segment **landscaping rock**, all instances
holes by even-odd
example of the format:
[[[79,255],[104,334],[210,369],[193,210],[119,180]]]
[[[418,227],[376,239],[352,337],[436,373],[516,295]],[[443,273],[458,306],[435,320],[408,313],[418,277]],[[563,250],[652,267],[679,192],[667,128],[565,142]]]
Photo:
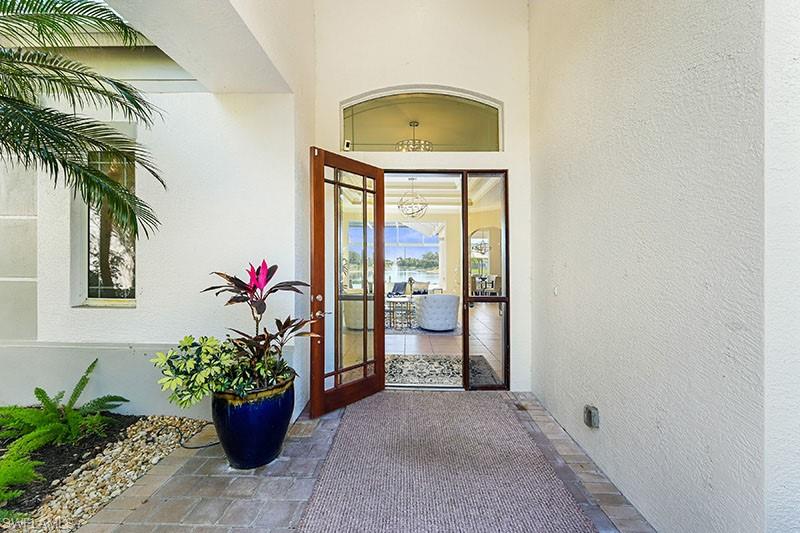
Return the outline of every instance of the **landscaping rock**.
[[[199,431],[207,423],[201,420],[178,417],[152,416],[138,421],[126,429],[126,438],[110,444],[82,467],[78,468],[59,483],[52,482],[59,487],[31,514],[30,521],[36,528],[30,530],[44,533],[73,531],[85,523],[113,498],[120,494],[179,445],[181,432],[186,440]]]

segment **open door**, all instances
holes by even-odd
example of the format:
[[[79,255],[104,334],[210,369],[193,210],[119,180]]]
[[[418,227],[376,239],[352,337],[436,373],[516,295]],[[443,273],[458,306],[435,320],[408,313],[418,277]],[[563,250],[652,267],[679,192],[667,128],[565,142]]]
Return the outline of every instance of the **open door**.
[[[311,343],[311,416],[316,417],[385,389],[384,323],[383,170],[312,146],[311,151],[311,312],[319,320],[312,325],[312,331],[318,335]]]

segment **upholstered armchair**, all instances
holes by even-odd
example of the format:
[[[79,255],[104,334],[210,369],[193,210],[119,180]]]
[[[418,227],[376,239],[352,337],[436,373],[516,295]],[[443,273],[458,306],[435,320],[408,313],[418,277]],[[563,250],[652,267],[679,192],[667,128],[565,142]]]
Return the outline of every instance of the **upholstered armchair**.
[[[417,325],[422,329],[432,331],[450,331],[455,329],[458,324],[459,296],[447,294],[432,294],[415,296],[414,301]]]

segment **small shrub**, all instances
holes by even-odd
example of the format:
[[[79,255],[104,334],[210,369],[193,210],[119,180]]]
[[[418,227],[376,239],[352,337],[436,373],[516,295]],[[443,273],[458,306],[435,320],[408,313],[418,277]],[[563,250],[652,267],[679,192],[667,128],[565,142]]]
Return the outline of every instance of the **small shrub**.
[[[40,478],[40,476],[36,473],[35,468],[39,463],[31,460],[26,456],[10,456],[7,454],[0,458],[0,502],[8,501],[20,495],[23,491],[19,489],[12,489],[9,487],[18,487]]]
[[[65,392],[61,391],[53,396],[48,395],[42,388],[35,388],[34,394],[41,404],[37,407],[26,407],[14,406],[0,407],[0,441],[10,441],[4,454],[0,459],[0,504],[21,495],[22,490],[14,487],[20,487],[38,478],[35,468],[39,463],[30,460],[29,454],[49,444],[75,443],[84,435],[92,434],[103,435],[106,418],[99,413],[116,408],[128,400],[120,396],[106,395],[84,403],[79,409],[75,407],[89,381],[90,376],[97,364],[96,358],[86,370],[73,389],[66,403],[62,404]]]
[[[8,452],[24,454],[29,453],[50,443],[62,444],[75,442],[86,434],[94,434],[103,435],[105,420],[99,412],[115,409],[128,400],[120,396],[107,395],[89,401],[79,408],[74,407],[88,384],[90,376],[97,364],[96,358],[88,367],[75,386],[66,404],[60,403],[64,396],[64,390],[51,397],[42,389],[37,387],[33,392],[40,403],[40,407],[22,407],[16,406],[0,407],[0,439],[15,439],[8,448]]]

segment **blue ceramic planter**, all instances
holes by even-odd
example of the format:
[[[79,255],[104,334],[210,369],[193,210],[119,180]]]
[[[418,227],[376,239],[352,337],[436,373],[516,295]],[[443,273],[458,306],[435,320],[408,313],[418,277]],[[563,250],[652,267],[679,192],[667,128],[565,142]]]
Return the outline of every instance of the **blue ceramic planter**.
[[[252,469],[266,464],[278,457],[286,434],[294,407],[294,397],[293,380],[271,388],[255,391],[242,398],[232,393],[214,393],[212,401],[212,416],[218,437],[230,465],[238,469]]]

